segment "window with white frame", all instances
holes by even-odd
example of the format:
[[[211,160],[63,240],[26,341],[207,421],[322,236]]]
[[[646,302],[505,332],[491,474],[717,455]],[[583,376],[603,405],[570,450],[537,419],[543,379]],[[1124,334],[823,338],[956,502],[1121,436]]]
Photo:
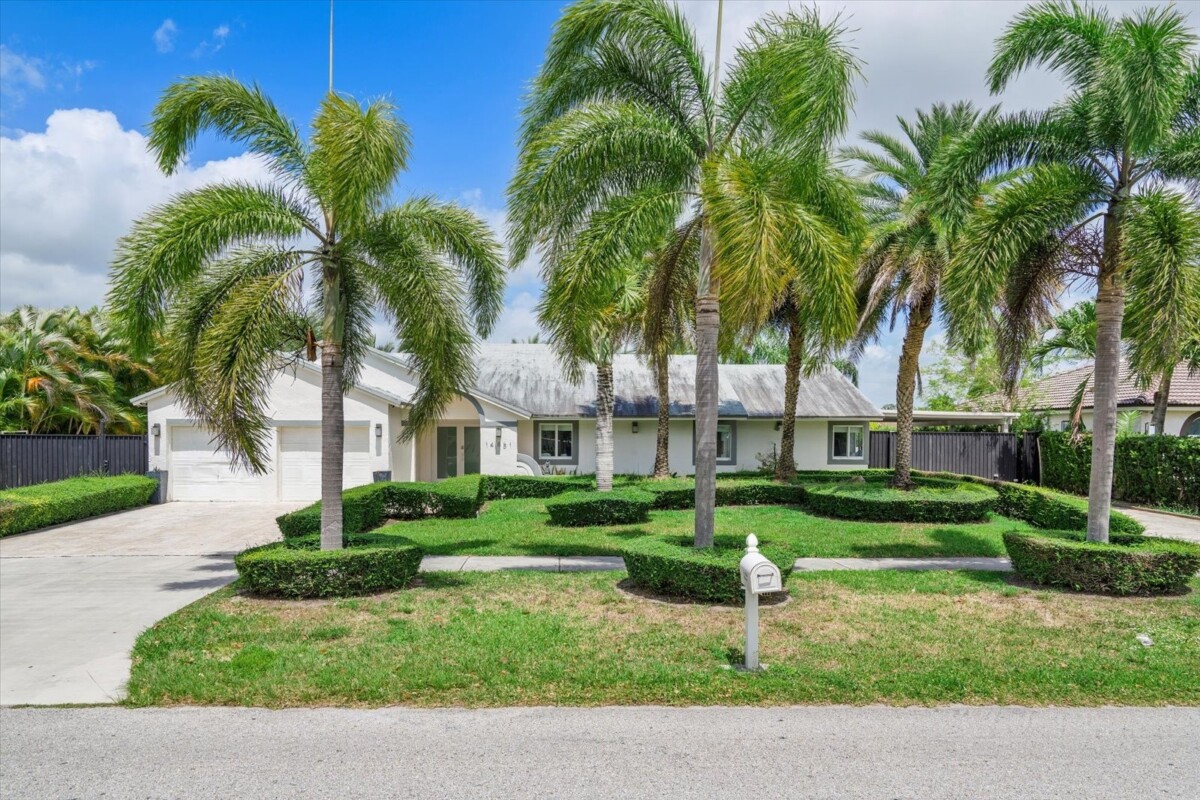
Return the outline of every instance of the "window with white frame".
[[[833,425],[832,430],[831,457],[835,459],[854,460],[862,460],[864,456],[864,441],[865,433],[863,425]]]
[[[540,458],[546,460],[571,460],[574,456],[574,425],[570,423],[539,423],[539,450]]]

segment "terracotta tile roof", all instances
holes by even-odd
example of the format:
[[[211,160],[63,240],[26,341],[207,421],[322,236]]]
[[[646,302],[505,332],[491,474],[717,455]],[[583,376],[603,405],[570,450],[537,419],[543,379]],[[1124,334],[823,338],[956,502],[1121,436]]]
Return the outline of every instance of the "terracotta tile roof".
[[[1038,381],[1023,395],[1023,399],[1035,410],[1062,409],[1068,408],[1080,382],[1092,372],[1094,365],[1088,364],[1077,368],[1048,376]],[[1180,363],[1174,370],[1170,389],[1169,406],[1200,406],[1200,372],[1190,374],[1186,364]],[[1156,378],[1148,387],[1142,388],[1135,379],[1126,360],[1122,359],[1119,377],[1118,406],[1152,406],[1158,382]],[[1091,408],[1094,403],[1094,391],[1090,386],[1084,397],[1084,408]]]

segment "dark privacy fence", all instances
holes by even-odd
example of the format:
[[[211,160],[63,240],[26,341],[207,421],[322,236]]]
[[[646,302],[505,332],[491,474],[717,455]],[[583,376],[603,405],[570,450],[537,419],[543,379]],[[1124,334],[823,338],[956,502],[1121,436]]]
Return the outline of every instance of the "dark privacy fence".
[[[144,474],[148,468],[147,440],[145,436],[112,436],[33,434],[0,434],[0,489],[12,488],[96,473],[118,474],[125,473]]]
[[[913,469],[932,471],[944,471],[1010,481],[1038,482],[1038,441],[1036,433],[1020,434],[988,432],[913,432]],[[875,468],[893,468],[895,461],[895,431],[872,431],[870,435],[869,466]]]

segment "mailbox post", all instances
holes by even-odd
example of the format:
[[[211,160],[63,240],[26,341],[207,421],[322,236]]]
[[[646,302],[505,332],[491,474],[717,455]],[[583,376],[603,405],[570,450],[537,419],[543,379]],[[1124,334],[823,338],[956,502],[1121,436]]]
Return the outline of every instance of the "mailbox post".
[[[746,637],[744,670],[757,671],[761,668],[759,662],[758,629],[758,595],[782,590],[782,576],[777,566],[759,552],[757,537],[751,533],[747,538],[747,550],[740,562],[741,581],[745,592],[745,607]]]

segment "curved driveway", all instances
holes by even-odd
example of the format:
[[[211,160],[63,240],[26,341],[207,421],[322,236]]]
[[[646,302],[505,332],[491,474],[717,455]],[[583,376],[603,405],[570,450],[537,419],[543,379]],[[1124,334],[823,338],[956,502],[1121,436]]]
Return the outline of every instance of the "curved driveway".
[[[244,548],[279,538],[274,518],[296,505],[228,503],[170,503],[73,523],[35,533],[0,539],[0,704],[110,703],[120,699],[129,674],[129,652],[139,634],[153,623],[234,579],[232,555]]]

